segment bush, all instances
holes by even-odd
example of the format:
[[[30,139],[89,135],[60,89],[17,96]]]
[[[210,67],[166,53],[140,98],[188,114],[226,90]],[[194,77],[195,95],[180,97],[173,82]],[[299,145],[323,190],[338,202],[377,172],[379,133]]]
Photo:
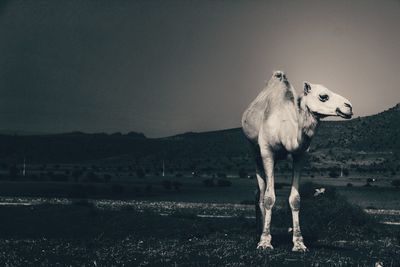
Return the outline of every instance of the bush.
[[[330,176],[328,177],[335,178],[339,177],[339,173],[335,170],[330,170],[332,171],[329,171],[328,175]]]
[[[397,180],[393,180],[391,183],[391,185],[398,188],[399,186],[400,188],[400,179],[395,179]]]
[[[228,176],[224,173],[220,173],[222,172],[218,173],[217,172],[217,177],[220,178],[225,178]]]
[[[232,182],[226,179],[220,179],[217,181],[217,185],[220,187],[230,187],[232,184]]]
[[[11,165],[9,168],[9,176],[11,180],[15,180],[17,178],[19,170],[18,169],[16,165]]]
[[[72,177],[73,177],[75,182],[78,182],[79,181],[79,177],[81,177],[83,173],[82,170],[74,169],[72,172]]]
[[[96,173],[92,172],[88,172],[86,176],[86,180],[84,181],[89,182],[99,182],[101,181],[99,177]]]
[[[370,178],[367,178],[366,181],[366,183],[370,183],[374,182],[374,179]]]
[[[214,181],[214,179],[204,179],[206,180],[202,180],[204,181],[202,182],[205,187],[213,187],[215,186]]]
[[[276,182],[274,185],[275,189],[281,189],[286,186],[290,186],[292,185],[287,183],[281,182]]]
[[[163,180],[162,182],[162,186],[167,190],[171,190],[172,188],[172,182],[168,180]]]
[[[81,184],[73,184],[73,187],[72,185],[71,190],[68,195],[72,198],[86,198],[92,196],[96,194],[96,190],[95,186],[91,185]]]
[[[50,177],[52,181],[59,182],[63,182],[68,181],[68,177],[67,175],[58,173],[59,174],[52,174],[52,176]]]
[[[152,185],[146,185],[145,190],[147,194],[153,193],[152,192],[153,190]]]
[[[144,170],[140,168],[141,169],[137,169],[136,172],[136,176],[139,178],[144,178],[146,174],[145,174]]]
[[[124,191],[124,187],[122,185],[118,184],[113,184],[111,188],[112,193],[115,194],[122,194]]]
[[[106,183],[110,181],[112,177],[110,174],[104,174],[103,179],[104,177],[104,182],[106,182]]]
[[[176,191],[180,191],[180,189],[182,185],[183,184],[178,181],[174,181],[173,180],[172,185]]]
[[[255,205],[255,201],[253,200],[244,200],[240,202],[240,204],[245,205]]]
[[[73,205],[80,206],[95,208],[95,204],[86,199],[80,199],[76,200],[73,200],[71,204]]]
[[[348,176],[349,176],[349,170],[347,169],[343,169],[343,175]]]
[[[358,238],[362,238],[368,233],[372,234],[376,233],[377,222],[372,217],[365,213],[363,209],[355,205],[351,204],[342,196],[337,194],[335,188],[331,187],[325,187],[325,193],[314,197],[315,189],[321,187],[311,183],[305,183],[300,187],[301,203],[300,218],[301,230],[306,242],[312,242],[319,239],[332,240],[344,239],[349,240],[354,240]],[[272,220],[272,224],[281,226],[286,225],[291,228],[291,210],[288,204],[286,204],[286,209],[277,210],[274,214],[275,220]]]
[[[238,172],[238,176],[241,178],[247,178],[247,173],[242,167]]]
[[[347,185],[345,186],[349,187],[353,187],[353,184],[351,183],[347,183]]]

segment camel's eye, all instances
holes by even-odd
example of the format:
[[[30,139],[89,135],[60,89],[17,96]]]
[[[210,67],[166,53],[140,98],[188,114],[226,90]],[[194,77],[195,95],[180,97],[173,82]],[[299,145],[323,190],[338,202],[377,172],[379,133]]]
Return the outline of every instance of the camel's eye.
[[[328,100],[329,100],[329,96],[325,94],[323,95],[319,95],[319,97],[320,101],[325,102]]]

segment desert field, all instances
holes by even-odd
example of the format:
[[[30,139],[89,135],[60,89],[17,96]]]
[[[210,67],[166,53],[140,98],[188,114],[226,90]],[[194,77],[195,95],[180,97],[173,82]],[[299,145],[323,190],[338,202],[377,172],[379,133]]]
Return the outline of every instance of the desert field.
[[[313,190],[322,186],[337,192],[337,196],[330,200],[330,194],[303,200],[303,234],[310,251],[306,253],[291,253],[291,234],[288,230],[291,223],[286,202],[290,188],[284,178],[279,179],[280,184],[277,188],[277,200],[272,221],[273,251],[256,251],[257,241],[254,212],[254,197],[255,181],[251,179],[229,179],[231,186],[205,186],[201,177],[158,177],[154,176],[108,183],[12,182],[1,181],[0,192],[0,218],[0,264],[5,266],[206,266],[373,266],[380,261],[386,266],[400,266],[400,211],[398,205],[400,198],[399,190],[384,181],[377,181],[375,185],[365,186],[364,178],[331,179],[314,177],[313,184],[304,179],[303,187]],[[325,209],[313,219],[316,207]],[[178,187],[169,186],[166,180],[179,183]],[[353,186],[347,186],[350,180]],[[311,223],[310,229],[305,225]]]

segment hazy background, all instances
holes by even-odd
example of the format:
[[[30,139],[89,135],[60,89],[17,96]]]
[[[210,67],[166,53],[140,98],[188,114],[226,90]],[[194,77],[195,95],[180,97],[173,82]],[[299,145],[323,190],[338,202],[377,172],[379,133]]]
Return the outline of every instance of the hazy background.
[[[0,129],[25,132],[62,132],[78,130],[88,132],[140,131],[151,137],[165,136],[188,131],[202,131],[238,127],[242,112],[260,90],[275,68],[284,70],[297,90],[301,90],[303,80],[322,84],[351,100],[357,117],[377,113],[400,102],[400,33],[400,1],[260,1],[50,1],[2,1],[0,5]]]

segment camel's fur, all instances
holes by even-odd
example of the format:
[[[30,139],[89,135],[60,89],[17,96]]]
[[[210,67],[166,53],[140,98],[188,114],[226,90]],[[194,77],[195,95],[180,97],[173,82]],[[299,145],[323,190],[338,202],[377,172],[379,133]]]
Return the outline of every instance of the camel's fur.
[[[311,139],[314,135],[320,119],[327,116],[341,116],[349,119],[352,114],[352,107],[347,99],[330,91],[322,85],[304,83],[304,93],[299,98],[283,72],[276,70],[265,87],[245,111],[242,118],[242,125],[244,133],[250,142],[256,163],[256,175],[258,183],[258,202],[257,209],[262,218],[262,233],[257,248],[272,248],[270,230],[271,212],[275,202],[274,179],[274,167],[278,159],[285,159],[289,153],[293,157],[293,170],[292,185],[289,202],[292,211],[293,223],[293,251],[306,251],[300,229],[299,218],[300,201],[299,188],[300,172],[304,159],[304,155],[308,150]]]

